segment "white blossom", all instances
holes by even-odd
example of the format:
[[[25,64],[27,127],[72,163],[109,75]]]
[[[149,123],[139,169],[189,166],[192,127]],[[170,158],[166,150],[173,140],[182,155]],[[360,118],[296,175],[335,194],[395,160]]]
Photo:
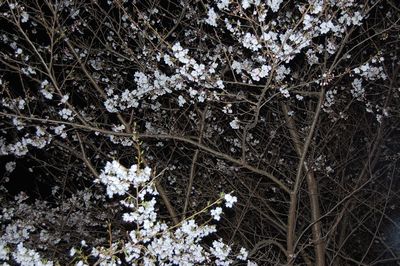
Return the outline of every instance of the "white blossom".
[[[225,202],[225,206],[229,208],[232,208],[233,206],[233,204],[237,202],[237,197],[235,196],[230,195],[232,194],[225,194],[224,196]]]
[[[48,80],[43,80],[45,81],[42,81],[40,86],[41,88],[40,92],[42,93],[45,98],[51,100],[53,97],[52,90],[50,90],[49,85],[48,87],[49,83]]]
[[[187,102],[186,101],[182,95],[181,94],[178,98],[178,104],[180,107],[185,106],[183,105]]]
[[[221,207],[217,207],[214,209],[212,209],[210,213],[211,213],[211,215],[213,218],[214,219],[218,221],[219,221],[221,217],[220,216],[222,213],[222,209]]]
[[[67,108],[63,108],[63,109],[58,112],[58,113],[62,118],[67,120],[72,121],[74,116],[73,116],[72,112],[73,111]]]
[[[261,48],[261,44],[259,44],[259,42],[256,37],[256,36],[251,33],[248,32],[243,36],[242,43],[244,47],[249,49],[253,51],[257,51]]]
[[[267,0],[267,4],[271,9],[273,12],[277,12],[278,11],[280,6],[283,1],[284,0]]]
[[[13,125],[18,129],[16,130],[20,130],[24,128],[25,127],[25,123],[16,117],[15,117],[12,119]]]
[[[289,91],[285,88],[281,87],[279,90],[282,95],[286,98],[289,98],[290,96],[290,95]]]
[[[250,6],[251,0],[242,0],[242,3],[241,4],[243,9],[245,10],[249,8]]]
[[[29,266],[33,265],[38,266],[52,266],[54,262],[50,261],[44,262],[41,257],[39,253],[38,253],[34,250],[24,247],[23,243],[19,243],[17,246],[16,250],[12,253],[12,255],[14,259],[19,265],[24,266]]]
[[[351,93],[354,98],[361,100],[365,97],[365,90],[362,84],[362,80],[357,78],[353,80],[352,85],[353,89],[351,89]]]
[[[214,10],[215,9],[211,8],[208,11],[208,16],[206,20],[204,21],[208,24],[212,26],[217,27],[217,22],[218,16]]]
[[[67,102],[69,98],[69,94],[65,94],[67,95],[63,95],[60,101],[62,104],[66,103]]]
[[[238,129],[240,128],[239,121],[237,117],[235,117],[235,119],[230,122],[230,125],[232,129]]]
[[[14,161],[10,161],[12,162],[7,162],[5,166],[5,168],[8,173],[12,173],[15,169],[16,167],[16,162]]]
[[[227,9],[229,5],[230,1],[231,0],[219,0],[217,4],[217,7],[221,10]]]
[[[229,255],[231,251],[231,248],[227,245],[223,243],[221,239],[217,241],[213,241],[211,251],[213,255],[217,257],[216,264],[219,265],[229,265],[230,263],[229,259],[227,262],[227,260]]]
[[[26,23],[27,22],[29,18],[29,14],[25,11],[24,10],[21,14],[21,21],[22,23]]]
[[[241,260],[246,260],[248,256],[248,251],[244,248],[242,247],[240,250],[240,252],[238,256],[236,257],[239,258]]]

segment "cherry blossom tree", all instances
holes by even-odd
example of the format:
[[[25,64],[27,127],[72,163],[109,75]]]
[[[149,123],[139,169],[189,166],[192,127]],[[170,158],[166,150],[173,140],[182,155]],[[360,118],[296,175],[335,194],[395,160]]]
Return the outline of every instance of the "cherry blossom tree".
[[[1,179],[1,215],[0,260],[9,265],[16,263],[23,265],[118,265],[211,265],[380,265],[400,262],[398,247],[388,228],[399,228],[397,217],[399,138],[399,60],[400,8],[393,0],[316,0],[294,1],[272,0],[161,1],[109,0],[42,0],[26,1],[4,0],[0,2],[1,33],[0,71],[0,158],[5,171]]]

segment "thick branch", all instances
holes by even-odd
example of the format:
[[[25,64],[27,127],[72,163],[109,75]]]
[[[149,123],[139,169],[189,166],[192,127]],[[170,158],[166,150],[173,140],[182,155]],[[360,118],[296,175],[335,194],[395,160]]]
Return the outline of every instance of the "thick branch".
[[[306,155],[312,139],[318,119],[323,101],[324,100],[325,90],[322,88],[312,124],[309,132],[303,147],[301,147],[300,140],[293,118],[288,115],[289,109],[286,104],[282,104],[282,109],[284,113],[289,132],[295,147],[296,152],[300,158],[293,190],[290,194],[290,202],[288,222],[287,238],[288,260],[288,264],[293,264],[295,246],[294,245],[294,240],[296,224],[297,202],[298,193],[301,183],[301,179],[303,168],[306,173],[311,209],[311,216],[313,225],[312,229],[316,258],[316,265],[321,266],[325,265],[325,252],[324,241],[322,240],[321,223],[319,219],[320,217],[320,212],[318,190],[318,185],[315,179],[314,173],[308,166],[306,160]]]

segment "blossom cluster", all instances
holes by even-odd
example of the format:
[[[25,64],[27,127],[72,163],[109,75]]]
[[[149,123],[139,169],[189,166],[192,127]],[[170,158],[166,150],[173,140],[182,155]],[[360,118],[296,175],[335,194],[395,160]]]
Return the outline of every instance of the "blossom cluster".
[[[98,203],[105,199],[100,195],[95,195],[89,190],[77,192],[70,197],[56,203],[47,202],[43,200],[37,200],[33,203],[29,203],[29,196],[22,192],[15,197],[13,201],[5,202],[4,196],[0,197],[2,209],[0,217],[0,260],[4,263],[1,265],[14,265],[16,264],[25,266],[36,265],[50,266],[51,265],[58,265],[63,260],[62,256],[55,257],[55,260],[49,260],[49,250],[58,249],[62,248],[63,243],[73,242],[78,237],[90,239],[90,243],[104,243],[105,239],[99,236],[95,236],[95,242],[93,240],[91,231],[95,228],[102,228],[105,217],[110,216],[105,212],[99,212],[97,209],[97,219],[92,216],[96,211]],[[59,188],[53,187],[53,197],[60,199],[64,197],[60,192]],[[64,217],[65,212],[70,214]],[[109,208],[106,203],[104,208]],[[63,228],[65,231],[59,230]]]
[[[125,195],[128,191],[131,185],[137,188],[150,180],[151,169],[147,167],[143,170],[139,170],[137,165],[133,165],[128,170],[116,161],[108,162],[99,177],[98,181],[102,183],[107,186],[107,195],[111,198],[115,195]]]
[[[232,247],[223,243],[221,239],[212,241],[212,246],[208,250],[202,243],[204,238],[216,232],[216,225],[200,225],[192,218],[183,220],[180,224],[172,227],[157,218],[156,197],[157,193],[151,178],[151,169],[147,167],[142,169],[136,165],[126,168],[116,161],[107,162],[98,180],[107,187],[107,194],[111,199],[115,195],[126,197],[119,203],[128,210],[122,216],[124,222],[132,224],[135,229],[126,233],[130,236],[125,243],[115,242],[110,247],[98,246],[93,248],[90,253],[91,257],[97,258],[99,265],[121,265],[121,255],[125,261],[132,264],[157,265],[188,265],[209,264],[212,260],[218,265],[229,265],[237,259],[242,260],[247,260],[247,252],[243,247],[235,258],[232,253]],[[234,203],[237,202],[237,197],[230,194],[224,194],[223,199],[227,208],[232,208]],[[77,248],[73,247],[71,254],[78,260],[77,265],[87,265],[85,261],[81,259],[82,254],[76,252]],[[211,210],[211,216],[218,221],[222,212],[221,206]]]

